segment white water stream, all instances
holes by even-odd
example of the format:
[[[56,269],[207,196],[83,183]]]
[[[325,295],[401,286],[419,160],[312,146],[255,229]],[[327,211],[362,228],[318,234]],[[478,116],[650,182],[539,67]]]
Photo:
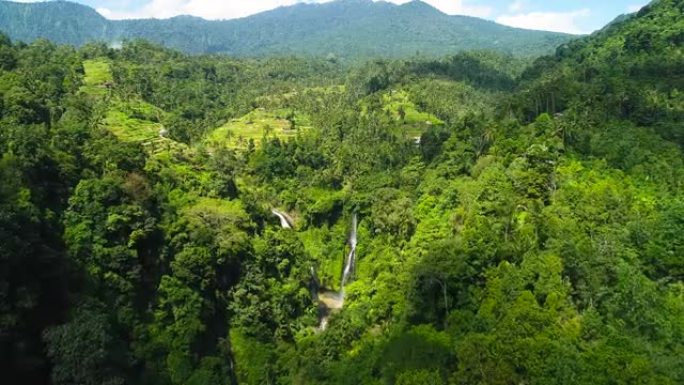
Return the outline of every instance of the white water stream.
[[[281,223],[281,227],[284,229],[292,229],[292,226],[289,220],[285,214],[278,211],[272,208],[271,212],[279,218]]]
[[[328,325],[330,315],[333,310],[338,310],[343,307],[345,299],[345,287],[349,282],[353,275],[356,259],[358,218],[356,214],[354,214],[352,220],[352,227],[349,239],[349,244],[351,248],[346,260],[339,292],[325,292],[319,293],[317,298],[323,309],[323,312],[320,318],[319,330],[324,331]]]
[[[348,242],[351,249],[346,258],[339,292],[326,291],[322,292],[318,292],[319,283],[316,277],[315,269],[311,266],[312,284],[312,294],[319,304],[320,318],[320,322],[318,330],[326,330],[331,313],[342,308],[345,300],[345,286],[349,283],[353,276],[356,260],[358,219],[357,214],[353,214],[352,221],[352,226]],[[293,229],[292,221],[288,215],[275,209],[271,209],[272,214],[278,216],[282,229]]]
[[[350,236],[349,242],[351,249],[346,261],[342,279],[341,288],[341,292],[344,293],[344,288],[347,283],[351,277],[354,268],[356,255],[357,239],[357,215],[354,213],[352,221],[352,228]]]

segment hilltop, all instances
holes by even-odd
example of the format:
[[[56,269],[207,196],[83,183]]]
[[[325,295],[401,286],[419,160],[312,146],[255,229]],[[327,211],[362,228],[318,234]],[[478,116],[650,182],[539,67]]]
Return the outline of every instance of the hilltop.
[[[239,56],[298,55],[326,56],[342,58],[405,57],[416,55],[440,56],[467,50],[490,50],[521,56],[535,56],[552,52],[555,47],[572,39],[572,35],[512,28],[474,17],[447,15],[421,1],[413,1],[402,5],[368,0],[340,0],[322,4],[299,4],[288,7],[282,7],[241,19],[210,21],[195,17],[181,16],[168,19],[108,20],[91,8],[80,4],[62,1],[33,3],[0,2],[0,29],[13,39],[28,42],[43,37],[57,43],[81,46],[92,41],[117,42],[126,39],[141,38],[192,54],[218,53]]]

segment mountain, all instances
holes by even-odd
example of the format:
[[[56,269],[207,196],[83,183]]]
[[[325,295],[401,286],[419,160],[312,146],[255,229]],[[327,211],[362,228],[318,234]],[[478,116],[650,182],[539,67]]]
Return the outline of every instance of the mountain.
[[[542,112],[559,113],[570,107],[590,110],[596,116],[600,110],[607,119],[626,119],[638,125],[651,127],[663,136],[684,146],[684,131],[682,127],[684,115],[684,55],[682,48],[684,44],[684,0],[661,0],[647,5],[637,13],[619,18],[591,36],[560,46],[554,56],[539,58],[534,65],[523,74],[523,87],[527,90],[516,101],[527,104],[526,114],[528,119],[533,119]]]
[[[29,42],[41,38],[48,38],[56,43],[65,44],[82,45],[90,41],[99,40],[107,40],[112,33],[111,24],[103,17],[93,9],[79,4],[59,1],[43,3],[18,3],[2,1],[0,5],[0,30],[6,33],[13,39]]]
[[[210,21],[195,17],[181,16],[168,19],[108,20],[91,8],[80,4],[62,1],[31,3],[0,2],[0,29],[13,39],[27,42],[43,37],[58,43],[80,46],[91,41],[115,42],[124,39],[142,38],[190,53],[219,53],[242,56],[285,55],[291,54],[324,56],[333,55],[344,58],[373,57],[406,57],[418,53],[426,55],[444,55],[460,51],[478,49],[492,50],[523,56],[537,55],[551,52],[555,47],[572,39],[572,35],[512,28],[474,17],[446,15],[422,1],[413,1],[402,5],[368,0],[339,0],[323,4],[301,4],[279,8],[241,19]]]

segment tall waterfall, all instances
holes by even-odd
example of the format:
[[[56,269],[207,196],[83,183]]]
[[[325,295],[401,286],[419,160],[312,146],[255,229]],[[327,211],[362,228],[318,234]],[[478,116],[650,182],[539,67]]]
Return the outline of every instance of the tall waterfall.
[[[285,229],[291,229],[292,227],[287,217],[282,213],[274,209],[272,209],[272,213],[277,216],[280,220],[281,224],[281,227]]]
[[[357,233],[358,221],[357,214],[353,214],[352,221],[352,228],[349,239],[349,244],[351,249],[346,259],[340,290],[336,292],[328,291],[315,292],[313,295],[319,303],[319,326],[317,330],[322,331],[327,329],[330,316],[333,312],[338,311],[343,308],[345,299],[345,293],[344,289],[347,283],[351,280],[354,270],[356,256],[357,242]],[[311,268],[313,279],[318,284],[314,269]]]
[[[357,243],[357,215],[355,212],[352,219],[352,228],[350,236],[349,242],[351,249],[346,261],[342,279],[341,288],[342,291],[352,275],[355,263]]]

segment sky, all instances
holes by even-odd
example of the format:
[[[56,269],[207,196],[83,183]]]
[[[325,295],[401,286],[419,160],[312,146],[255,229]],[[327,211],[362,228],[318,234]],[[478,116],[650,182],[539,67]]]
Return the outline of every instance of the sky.
[[[474,16],[495,21],[499,23],[515,27],[563,32],[578,34],[590,33],[602,27],[620,14],[637,11],[650,0],[423,0],[445,13]],[[207,19],[229,19],[242,17],[282,6],[292,5],[300,2],[321,3],[331,0],[72,0],[92,7],[109,19],[136,18],[167,18],[183,14],[198,16]],[[411,0],[385,0],[397,4],[405,3]],[[18,0],[28,2],[35,0]]]

